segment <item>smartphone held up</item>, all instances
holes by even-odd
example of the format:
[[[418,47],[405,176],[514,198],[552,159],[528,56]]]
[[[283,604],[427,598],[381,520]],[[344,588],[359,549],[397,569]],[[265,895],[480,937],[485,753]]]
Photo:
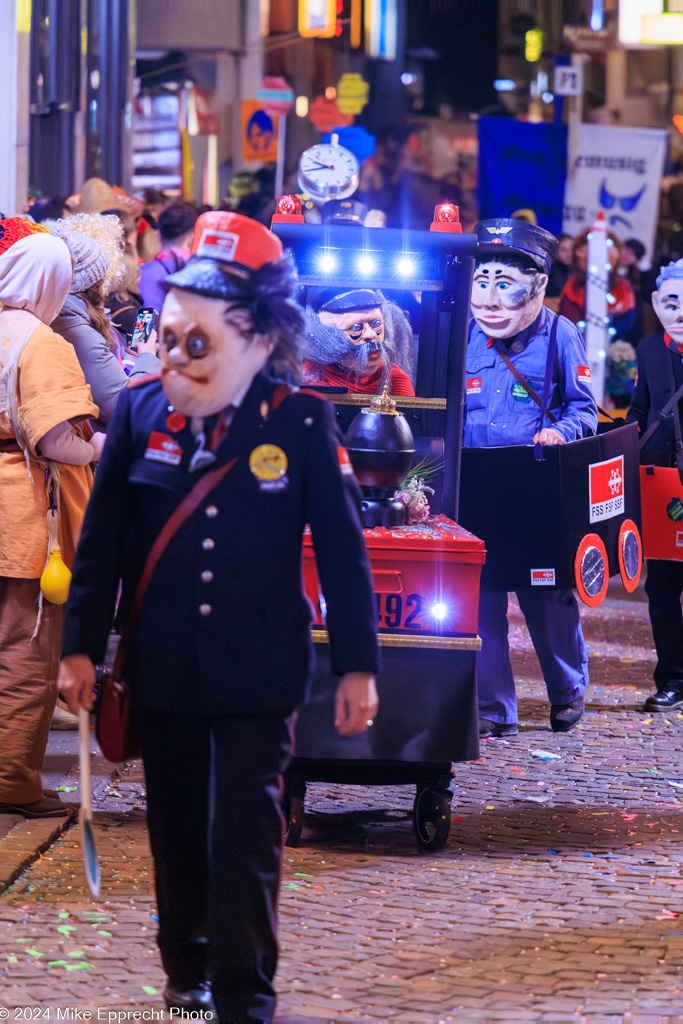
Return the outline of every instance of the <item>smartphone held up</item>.
[[[132,350],[137,352],[140,345],[148,341],[152,332],[156,330],[158,326],[159,315],[156,309],[149,307],[142,307],[138,311],[130,346]]]

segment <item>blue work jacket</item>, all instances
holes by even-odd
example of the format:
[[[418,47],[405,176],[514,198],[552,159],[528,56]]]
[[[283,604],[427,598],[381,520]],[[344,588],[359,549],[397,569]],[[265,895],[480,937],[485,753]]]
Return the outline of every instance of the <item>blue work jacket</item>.
[[[543,427],[551,427],[567,442],[595,434],[598,421],[598,411],[592,389],[584,340],[577,327],[564,317],[559,317],[557,333],[557,349],[553,371],[551,396],[549,405],[556,422],[552,423],[547,415],[541,425],[539,407],[516,380],[496,349],[476,322],[472,319],[466,361],[464,445],[468,447],[488,447],[532,444],[534,435]],[[556,315],[544,306],[532,330],[528,334],[521,351],[508,350],[507,355],[516,369],[538,396],[542,396],[551,326]]]

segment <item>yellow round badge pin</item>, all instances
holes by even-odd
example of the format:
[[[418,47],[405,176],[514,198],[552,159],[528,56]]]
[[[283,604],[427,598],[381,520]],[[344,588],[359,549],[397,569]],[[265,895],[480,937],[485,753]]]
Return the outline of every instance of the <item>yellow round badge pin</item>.
[[[259,480],[272,481],[281,478],[287,472],[288,460],[284,451],[276,445],[268,444],[263,444],[254,449],[249,456],[249,466],[252,472]]]

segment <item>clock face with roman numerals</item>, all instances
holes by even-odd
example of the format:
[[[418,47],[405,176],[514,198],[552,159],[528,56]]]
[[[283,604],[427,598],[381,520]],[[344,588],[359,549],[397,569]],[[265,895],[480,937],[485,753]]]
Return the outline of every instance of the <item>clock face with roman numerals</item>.
[[[309,194],[312,198],[324,201],[331,199],[343,199],[349,197],[359,186],[359,163],[354,154],[344,147],[330,143],[324,143],[305,150],[299,160],[298,182],[302,191]]]

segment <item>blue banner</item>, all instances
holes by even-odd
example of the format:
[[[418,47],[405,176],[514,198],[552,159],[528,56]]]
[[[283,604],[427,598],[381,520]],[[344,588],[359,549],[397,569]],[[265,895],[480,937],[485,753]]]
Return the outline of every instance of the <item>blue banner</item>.
[[[566,125],[553,123],[534,123],[502,118],[480,118],[478,122],[479,146],[478,194],[481,219],[496,217],[507,217],[521,208],[534,210],[539,225],[556,234],[562,231],[562,220],[566,171],[567,133]]]

